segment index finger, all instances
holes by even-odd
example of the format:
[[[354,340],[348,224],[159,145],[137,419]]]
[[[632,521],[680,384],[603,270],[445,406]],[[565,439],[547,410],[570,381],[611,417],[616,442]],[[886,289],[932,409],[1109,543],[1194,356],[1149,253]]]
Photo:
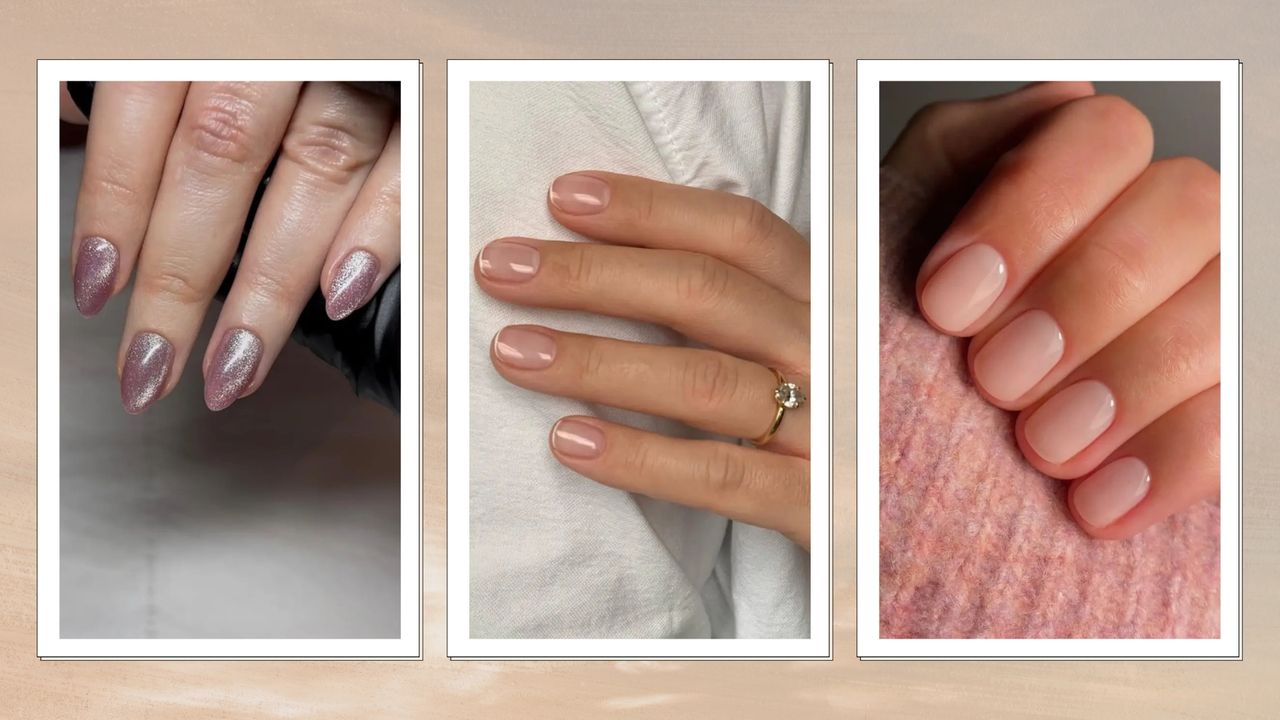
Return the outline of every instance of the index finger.
[[[665,183],[639,177],[589,170],[561,176],[552,183],[547,200],[554,218],[566,227],[587,236],[615,244],[689,251],[712,256],[752,274],[797,300],[809,301],[809,241],[757,200],[729,193]]]

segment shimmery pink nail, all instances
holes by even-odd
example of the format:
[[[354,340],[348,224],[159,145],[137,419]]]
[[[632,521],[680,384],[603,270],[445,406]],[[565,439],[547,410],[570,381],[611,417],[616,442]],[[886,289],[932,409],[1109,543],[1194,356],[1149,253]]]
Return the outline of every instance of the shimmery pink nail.
[[[379,273],[380,265],[376,256],[364,250],[356,250],[348,254],[332,273],[326,304],[326,312],[331,319],[338,320],[345,318],[364,304],[367,300]]]
[[[162,336],[153,332],[139,332],[132,340],[127,352],[121,378],[121,399],[125,410],[131,414],[140,413],[152,404],[164,389],[174,358],[174,347]]]
[[[263,342],[257,335],[245,328],[234,328],[226,332],[210,365],[205,385],[205,400],[208,408],[215,411],[223,410],[235,402],[251,384],[263,354]]]
[[[74,275],[74,297],[78,311],[86,317],[96,315],[111,297],[119,262],[119,253],[114,244],[99,236],[91,236],[83,239],[80,244]]]

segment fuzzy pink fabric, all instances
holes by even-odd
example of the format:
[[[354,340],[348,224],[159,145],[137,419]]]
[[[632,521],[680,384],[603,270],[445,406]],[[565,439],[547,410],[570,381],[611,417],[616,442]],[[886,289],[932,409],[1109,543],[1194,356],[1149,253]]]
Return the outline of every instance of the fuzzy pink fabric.
[[[937,220],[926,217],[927,201],[908,184],[887,173],[881,175],[880,407],[880,633],[885,638],[1130,638],[1217,637],[1219,626],[1219,507],[1205,502],[1123,542],[1093,540],[1076,526],[1064,505],[1067,483],[1041,475],[1023,460],[1012,437],[1013,415],[985,403],[971,386],[965,363],[965,343],[936,333],[918,314],[912,287],[924,251],[937,235]]]

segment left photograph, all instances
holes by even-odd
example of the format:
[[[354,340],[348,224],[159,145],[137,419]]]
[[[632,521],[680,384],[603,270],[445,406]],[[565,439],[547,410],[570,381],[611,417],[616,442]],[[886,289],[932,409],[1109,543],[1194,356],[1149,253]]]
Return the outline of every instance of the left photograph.
[[[44,61],[40,62],[39,258],[39,656],[48,657],[420,657],[421,551],[419,268],[420,62],[410,61]]]

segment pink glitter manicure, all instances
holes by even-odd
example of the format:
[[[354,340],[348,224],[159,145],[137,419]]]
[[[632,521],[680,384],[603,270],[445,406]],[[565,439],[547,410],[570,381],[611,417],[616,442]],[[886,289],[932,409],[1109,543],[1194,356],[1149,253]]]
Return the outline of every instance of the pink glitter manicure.
[[[340,320],[348,316],[364,304],[372,290],[380,269],[379,261],[374,255],[364,250],[354,250],[335,268],[330,282],[326,305],[327,315],[333,320]]]
[[[117,248],[110,242],[99,236],[85,237],[81,242],[74,272],[74,297],[77,308],[82,315],[88,317],[98,314],[111,297],[119,262],[119,254]]]
[[[217,411],[225,409],[235,402],[251,384],[263,354],[263,342],[255,333],[243,328],[234,328],[226,332],[211,363],[205,386],[205,403],[210,410]]]
[[[138,414],[148,408],[159,396],[164,389],[174,356],[173,346],[163,336],[153,332],[140,332],[134,336],[127,352],[121,379],[121,397],[124,408],[129,414]]]

